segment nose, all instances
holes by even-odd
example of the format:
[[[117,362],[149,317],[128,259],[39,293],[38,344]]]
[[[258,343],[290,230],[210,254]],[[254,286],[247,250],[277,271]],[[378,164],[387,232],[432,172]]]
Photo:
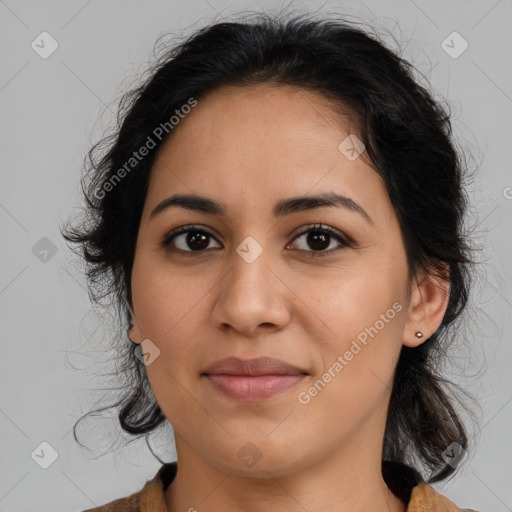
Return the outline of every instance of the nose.
[[[254,337],[262,330],[279,330],[286,326],[290,318],[290,291],[279,274],[279,268],[275,261],[273,263],[270,253],[264,249],[262,253],[252,262],[247,261],[234,250],[231,256],[231,269],[221,280],[215,290],[215,303],[212,314],[216,326],[224,331],[229,329],[237,331],[247,337]]]

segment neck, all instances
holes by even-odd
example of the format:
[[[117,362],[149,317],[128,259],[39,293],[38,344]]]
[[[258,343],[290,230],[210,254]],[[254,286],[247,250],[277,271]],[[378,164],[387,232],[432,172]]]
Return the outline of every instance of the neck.
[[[389,512],[406,512],[406,504],[393,494],[382,477],[380,458],[368,459],[370,447],[353,442],[341,450],[332,450],[328,457],[310,464],[299,464],[291,470],[282,472],[278,475],[270,469],[264,473],[268,476],[256,477],[214,465],[200,456],[195,450],[176,434],[176,443],[178,458],[178,472],[172,483],[166,490],[165,497],[168,512],[189,511],[214,512],[221,510],[228,512],[243,510],[247,512],[270,512],[286,510],[290,512],[318,512],[328,510],[340,512],[368,512],[378,510]]]

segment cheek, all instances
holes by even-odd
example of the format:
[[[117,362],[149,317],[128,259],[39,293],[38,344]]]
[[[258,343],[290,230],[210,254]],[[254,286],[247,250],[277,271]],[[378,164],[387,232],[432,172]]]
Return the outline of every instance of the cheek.
[[[203,341],[198,334],[198,318],[207,313],[203,309],[205,304],[199,300],[207,292],[207,287],[191,287],[190,280],[177,277],[168,277],[154,268],[151,272],[146,271],[143,279],[133,285],[133,298],[142,338],[151,340],[159,354],[145,369],[152,392],[163,413],[171,424],[179,430],[184,429],[189,431],[192,439],[201,432],[195,432],[194,425],[189,425],[185,418],[197,418],[201,416],[201,410],[197,401],[191,398],[190,380],[198,371],[195,357]],[[181,425],[184,420],[187,425]]]
[[[293,291],[296,297],[293,308],[300,313],[299,317],[303,323],[309,323],[305,328],[315,335],[315,339],[324,344],[326,349],[344,350],[352,339],[370,337],[368,330],[382,338],[387,338],[392,331],[397,332],[399,311],[405,309],[402,304],[402,276],[397,274],[397,269],[381,269],[375,264],[360,262],[323,271],[316,275],[295,273],[285,278],[293,285]]]
[[[167,343],[179,337],[184,338],[183,330],[195,322],[198,317],[198,312],[204,304],[203,300],[207,295],[213,284],[211,276],[203,271],[193,272],[175,268],[167,262],[161,261],[157,258],[150,259],[142,254],[134,263],[132,275],[132,293],[135,312],[141,333],[144,337],[157,340],[161,343]],[[200,272],[202,278],[197,278]]]
[[[203,280],[195,279],[193,285],[190,278],[179,272],[162,267],[157,262],[145,263],[142,257],[135,264],[132,276],[132,291],[135,314],[142,339],[149,339],[156,348],[151,349],[158,354],[152,363],[146,366],[146,372],[156,399],[163,409],[169,404],[174,408],[175,403],[186,410],[189,405],[185,397],[181,397],[180,383],[185,384],[187,378],[198,371],[194,363],[194,355],[203,342],[198,334],[198,320],[206,315],[204,298],[211,287]]]
[[[392,304],[384,301],[384,306],[362,311],[348,308],[331,321],[338,335],[323,341],[323,346],[319,347],[322,363],[318,372],[299,392],[298,400],[303,408],[302,422],[314,429],[315,424],[322,424],[326,438],[334,439],[341,436],[348,441],[366,424],[375,426],[375,421],[382,422],[385,418],[393,383],[393,377],[401,347],[401,306],[397,301]]]
[[[319,382],[311,389],[306,389],[305,401],[318,402],[318,414],[334,415],[325,419],[333,425],[339,424],[345,414],[368,414],[378,406],[391,389],[393,375],[400,349],[404,307],[402,301],[400,276],[378,270],[369,272],[367,267],[358,269],[353,265],[350,270],[338,272],[329,279],[312,281],[308,278],[298,282],[298,294],[307,298],[301,307],[303,323],[312,322],[306,328],[317,353],[321,358],[321,364],[317,369]]]

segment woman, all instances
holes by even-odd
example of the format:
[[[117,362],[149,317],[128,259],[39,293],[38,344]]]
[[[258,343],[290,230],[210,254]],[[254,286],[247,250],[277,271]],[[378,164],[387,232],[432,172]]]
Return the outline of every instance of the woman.
[[[168,420],[174,430],[178,462],[164,464],[142,490],[91,511],[204,511],[265,510],[402,511],[461,510],[429,485],[451,476],[469,445],[465,429],[436,369],[469,297],[472,259],[463,226],[466,203],[463,162],[452,142],[449,115],[413,77],[413,68],[375,37],[341,20],[298,17],[287,20],[263,16],[251,23],[221,23],[204,28],[164,55],[145,83],[122,103],[122,123],[102,159],[91,158],[85,224],[66,230],[66,240],[81,244],[95,300],[112,293],[124,315],[133,347],[127,367],[135,386],[118,405],[121,428],[132,434],[147,434]]]

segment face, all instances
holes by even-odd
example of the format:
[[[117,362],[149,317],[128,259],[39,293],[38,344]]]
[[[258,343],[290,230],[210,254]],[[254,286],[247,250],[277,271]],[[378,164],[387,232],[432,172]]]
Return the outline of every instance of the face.
[[[223,87],[204,98],[179,123],[160,150],[154,165],[139,231],[132,275],[133,323],[131,338],[150,354],[146,368],[153,394],[175,432],[178,457],[192,457],[240,474],[286,474],[342,454],[348,459],[380,452],[394,370],[402,344],[420,344],[413,332],[421,329],[427,336],[438,327],[446,304],[433,293],[423,296],[415,286],[409,302],[406,257],[399,224],[381,177],[350,148],[351,125],[321,96],[298,88],[263,85],[248,88]],[[300,376],[262,377],[212,377],[203,374],[209,365],[229,356],[250,360],[261,356],[277,358],[300,370]],[[162,201],[176,194],[202,196],[224,208],[221,214],[173,205],[151,214]],[[330,194],[349,198],[329,205],[303,199]],[[227,386],[236,396],[221,392],[220,385]],[[291,197],[299,200],[276,209]],[[258,462],[250,465],[248,455]],[[275,393],[265,394],[273,385]]]

